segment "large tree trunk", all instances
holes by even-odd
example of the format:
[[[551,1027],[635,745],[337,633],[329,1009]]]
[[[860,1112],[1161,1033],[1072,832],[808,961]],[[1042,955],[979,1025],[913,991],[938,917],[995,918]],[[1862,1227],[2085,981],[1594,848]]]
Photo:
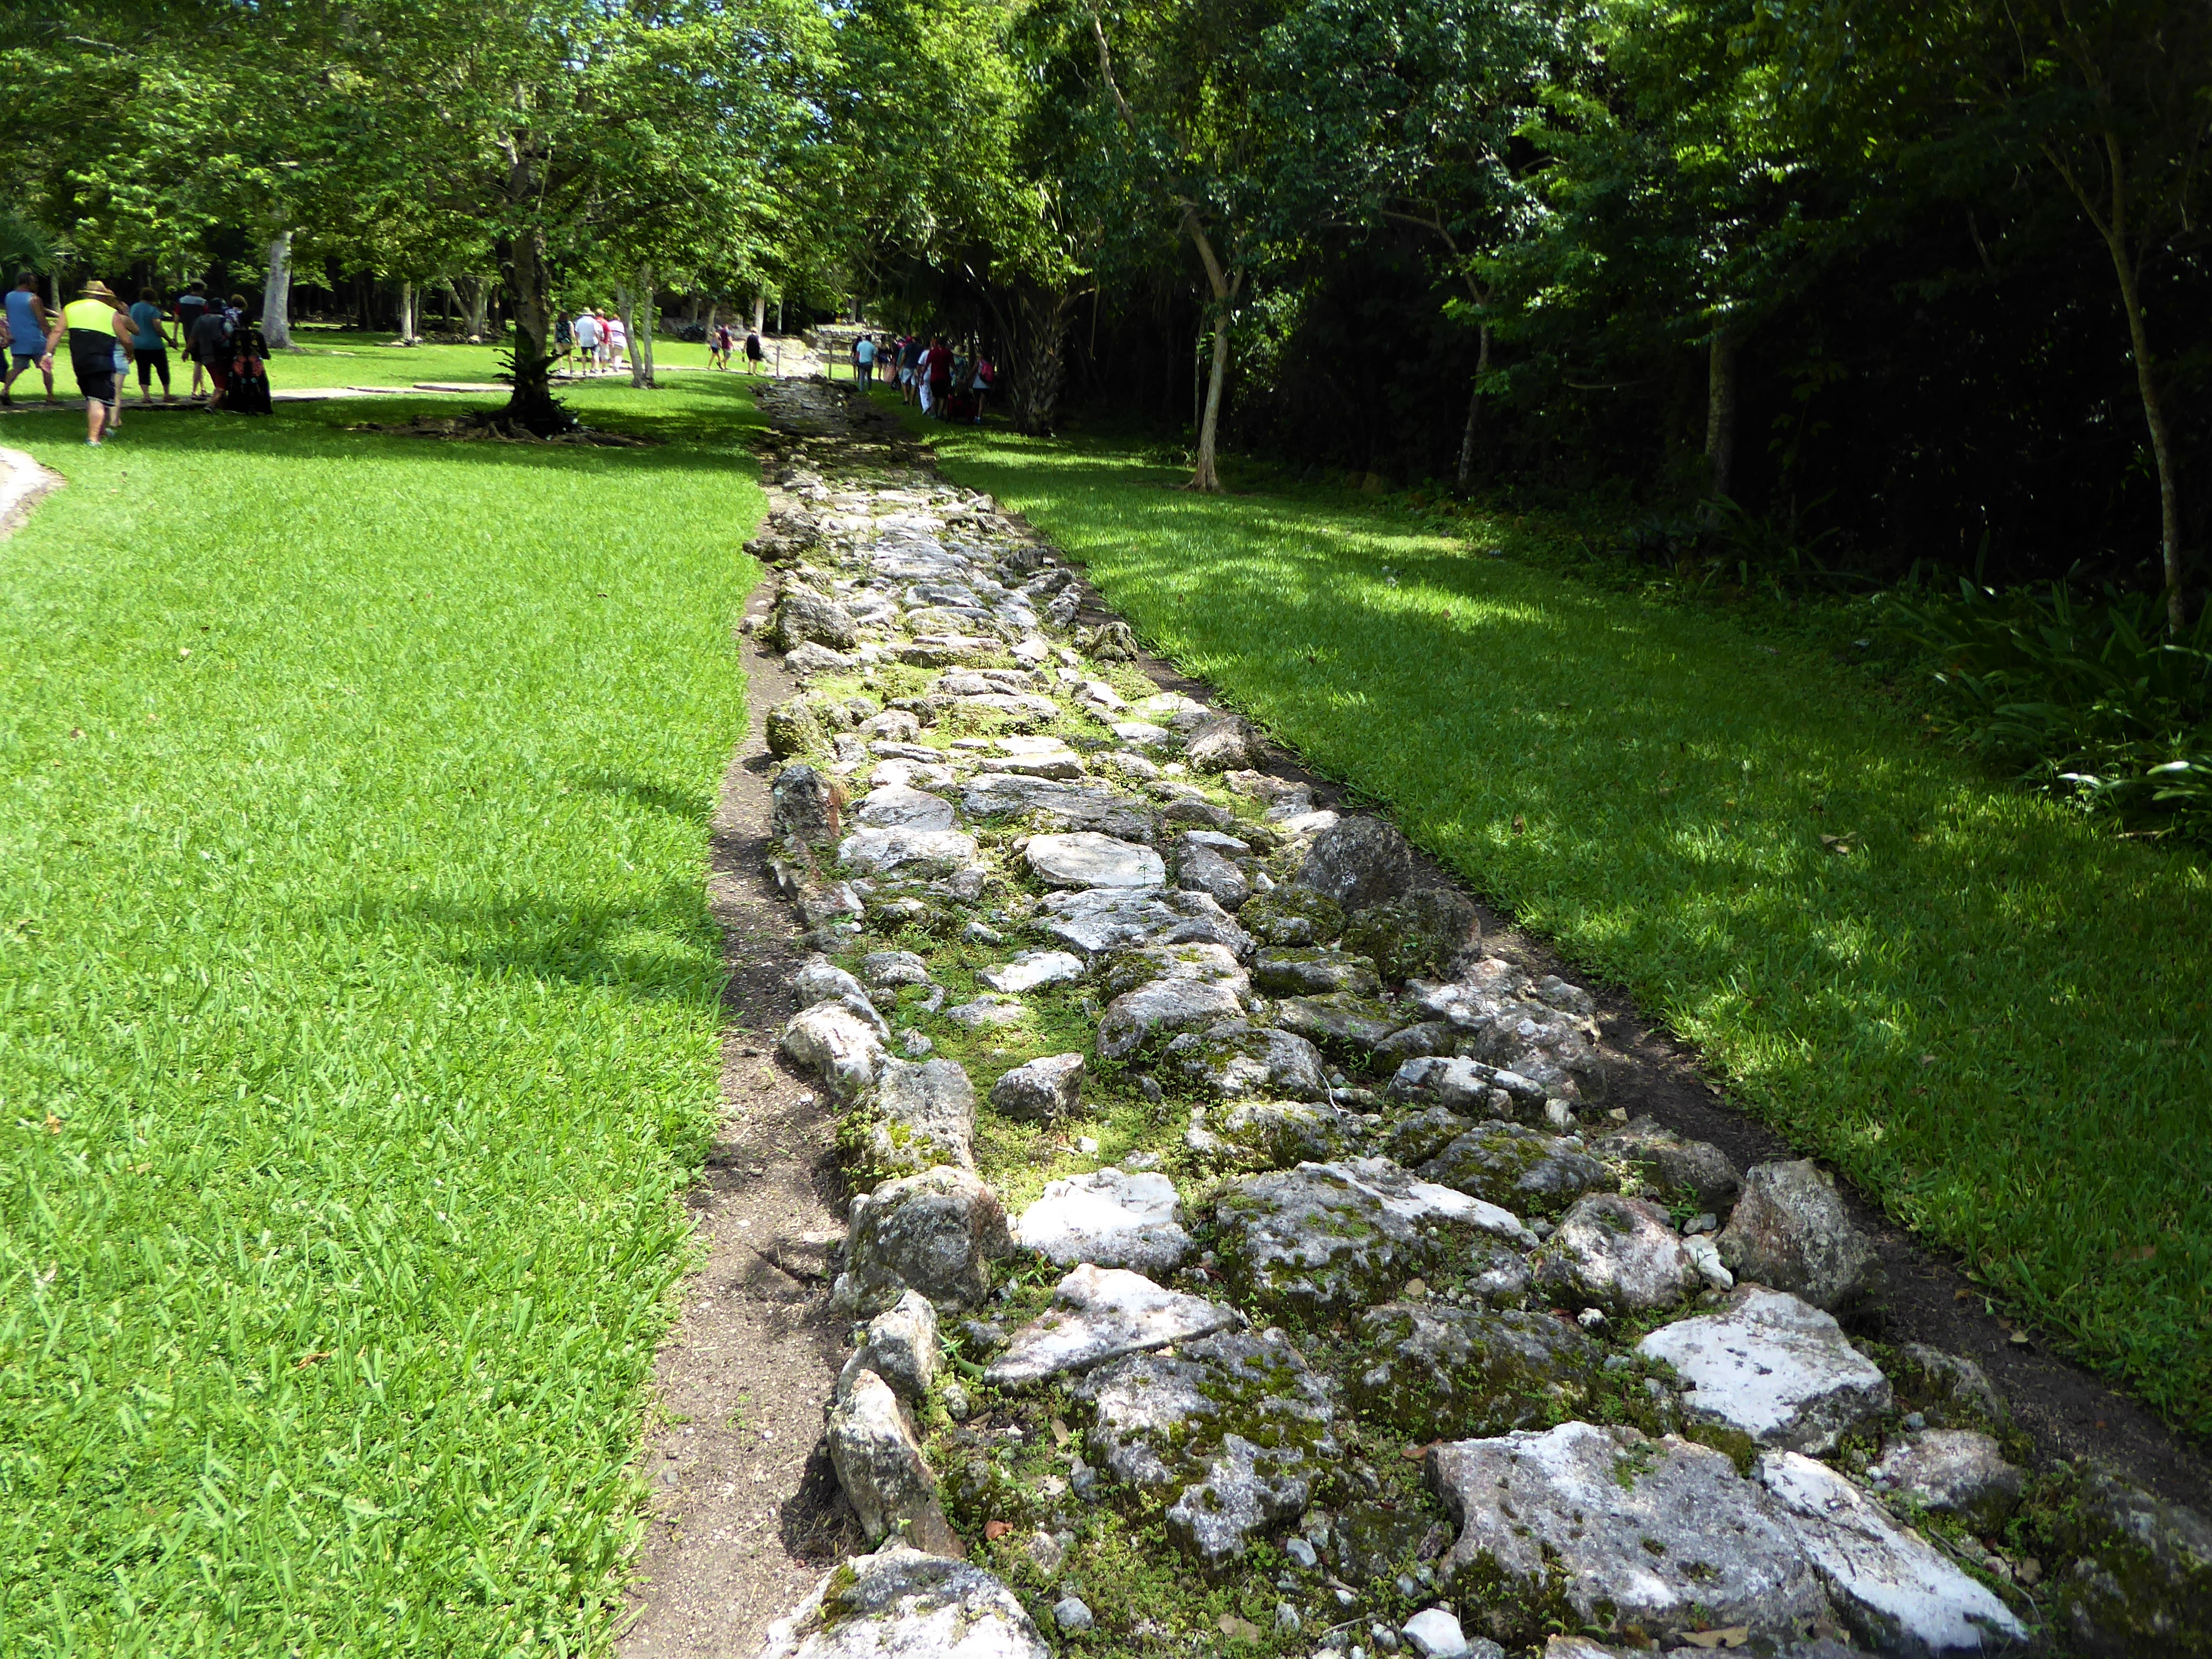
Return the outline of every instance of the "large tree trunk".
[[[471,343],[482,343],[488,334],[487,315],[491,286],[491,279],[480,276],[465,275],[456,279],[454,285],[464,309],[466,337]]]
[[[550,394],[552,308],[542,226],[526,218],[525,228],[507,240],[501,265],[511,301],[515,333],[512,353],[513,391],[507,408],[490,418],[491,425],[511,432],[519,427],[542,437],[574,430],[578,424],[572,414]],[[525,210],[536,195],[532,160],[518,148],[509,148],[508,200],[512,207]]]
[[[1479,353],[1475,383],[1471,396],[1456,471],[1456,487],[1464,491],[1471,483],[1478,443],[1482,395],[1482,381],[1489,371],[1492,339],[1492,330],[1487,323],[1480,324]]]
[[[758,334],[765,332],[765,291],[757,291],[753,306],[751,331]]]
[[[1003,347],[999,387],[1018,430],[1028,435],[1048,435],[1054,431],[1065,374],[1064,343],[1074,295],[1020,277],[1008,289],[986,293]]]
[[[1737,404],[1739,339],[1731,325],[1723,325],[1715,331],[1709,351],[1709,392],[1706,447],[1711,493],[1717,497],[1727,497],[1731,490]]]
[[[396,321],[396,331],[398,343],[416,344],[417,333],[416,323],[416,290],[411,280],[403,280],[399,286],[399,295]]]
[[[268,276],[264,285],[262,329],[264,341],[270,349],[291,349],[294,343],[289,334],[289,316],[292,274],[289,256],[292,233],[288,229],[278,234],[268,246]]]

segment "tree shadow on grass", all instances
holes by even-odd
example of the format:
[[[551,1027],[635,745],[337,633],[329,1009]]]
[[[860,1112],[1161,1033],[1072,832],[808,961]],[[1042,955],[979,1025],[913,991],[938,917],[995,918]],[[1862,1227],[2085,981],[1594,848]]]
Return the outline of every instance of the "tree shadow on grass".
[[[574,787],[635,803],[704,828],[711,817],[711,801],[689,797],[656,784],[618,773],[581,774],[572,780]]]

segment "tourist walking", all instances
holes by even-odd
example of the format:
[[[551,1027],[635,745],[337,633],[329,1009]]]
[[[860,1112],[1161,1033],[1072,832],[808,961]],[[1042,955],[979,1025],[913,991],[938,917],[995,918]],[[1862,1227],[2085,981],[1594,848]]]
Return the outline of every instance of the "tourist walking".
[[[735,340],[727,324],[717,324],[709,336],[708,368],[726,371],[730,368]]]
[[[618,315],[604,319],[605,337],[611,369],[627,368],[629,344],[627,326]]]
[[[983,356],[979,346],[973,364],[974,424],[981,426],[988,397],[995,381],[995,368],[988,359]]]
[[[192,325],[186,343],[196,366],[195,385],[201,372],[205,373],[213,392],[205,406],[210,412],[222,407],[229,380],[231,360],[231,325],[222,308],[203,301],[198,319]]]
[[[103,283],[94,279],[84,285],[78,298],[69,302],[52,321],[39,365],[50,381],[54,351],[65,332],[69,338],[72,369],[78,386],[87,400],[88,445],[99,447],[116,400],[115,367],[118,350],[127,354],[132,324],[114,294]]]
[[[200,362],[194,344],[196,326],[208,313],[209,303],[203,282],[195,281],[188,284],[185,292],[179,297],[173,307],[179,337],[183,343],[187,358],[193,363],[193,373],[187,396],[195,399],[202,396],[204,367]]]
[[[587,378],[594,372],[600,340],[599,320],[589,308],[578,312],[574,325],[578,374]]]
[[[923,348],[918,337],[910,335],[902,340],[899,354],[899,380],[902,401],[909,404],[915,404],[919,397],[918,372]]]
[[[574,330],[566,311],[556,313],[553,325],[552,361],[550,367],[553,372],[558,373],[573,353],[574,343]]]
[[[49,322],[48,307],[38,293],[35,275],[27,270],[20,275],[15,288],[5,295],[4,320],[9,337],[4,378],[0,378],[0,405],[12,404],[12,386],[18,376],[38,364],[44,380],[46,403],[56,403],[50,363],[43,362]]]
[[[863,333],[855,343],[854,349],[856,383],[865,391],[872,386],[874,374],[874,366],[878,348],[871,335]]]
[[[244,414],[268,414],[271,412],[270,390],[265,367],[269,353],[260,328],[249,312],[241,315],[234,325],[230,345],[229,384],[224,403],[226,411]]]
[[[749,331],[744,343],[744,349],[749,367],[749,372],[757,374],[761,372],[765,354],[758,331]]]
[[[925,411],[941,414],[948,399],[952,380],[952,354],[940,337],[933,337],[932,344],[924,359],[925,398],[923,405]]]
[[[168,347],[174,343],[167,328],[167,319],[154,288],[142,288],[138,299],[128,310],[135,330],[131,343],[143,404],[152,404],[151,380],[158,374],[165,404],[176,402],[172,386]]]

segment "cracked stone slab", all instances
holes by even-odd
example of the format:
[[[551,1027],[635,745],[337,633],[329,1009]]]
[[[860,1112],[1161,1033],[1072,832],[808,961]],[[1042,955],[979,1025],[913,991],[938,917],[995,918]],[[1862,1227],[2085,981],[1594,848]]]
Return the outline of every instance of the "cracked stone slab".
[[[906,828],[924,831],[949,830],[954,828],[954,810],[951,802],[942,797],[902,785],[890,784],[874,787],[860,799],[854,817],[863,826],[884,829]]]
[[[1018,994],[1052,984],[1070,982],[1082,977],[1086,967],[1081,958],[1062,950],[1022,952],[998,969],[978,973],[976,981],[993,990],[1007,994]]]
[[[1725,1311],[1676,1321],[1651,1332],[1638,1345],[1641,1356],[1668,1364],[1690,1387],[1683,1397],[1685,1407],[1699,1418],[1737,1430],[1761,1445],[1818,1454],[1832,1450],[1850,1430],[1890,1410],[1892,1389],[1881,1370],[1849,1343],[1833,1316],[1785,1292],[1745,1285],[1735,1291]]]
[[[1832,1602],[1861,1637],[1881,1651],[1916,1659],[2002,1650],[2026,1642],[2028,1632],[2001,1601],[1917,1535],[1898,1524],[1871,1498],[1841,1474],[1796,1452],[1763,1453],[1755,1473],[1822,1580]]]
[[[1498,1435],[1544,1423],[1582,1406],[1605,1350],[1577,1327],[1543,1314],[1474,1310],[1441,1304],[1397,1302],[1369,1310],[1359,1320],[1358,1350],[1365,1361],[1349,1379],[1349,1399],[1362,1415],[1389,1424],[1417,1442]]]
[[[1237,1293],[1269,1311],[1317,1322],[1389,1298],[1413,1278],[1437,1273],[1463,1256],[1478,1235],[1490,1235],[1522,1247],[1536,1243],[1516,1217],[1493,1205],[1419,1179],[1385,1158],[1358,1158],[1259,1174],[1230,1185],[1216,1200],[1213,1218],[1222,1272]]]
[[[899,872],[913,876],[948,876],[976,863],[977,846],[973,836],[956,830],[925,830],[910,826],[859,830],[838,845],[839,864],[859,873],[879,875]]]
[[[1550,1619],[1611,1634],[1637,1633],[1663,1646],[1698,1630],[1742,1625],[1753,1639],[1777,1644],[1794,1639],[1828,1609],[1820,1578],[1765,1489],[1739,1475],[1727,1455],[1670,1437],[1654,1441],[1627,1427],[1607,1429],[1575,1420],[1550,1430],[1441,1444],[1430,1449],[1425,1472],[1460,1536],[1438,1565],[1495,1638],[1507,1644],[1540,1640]]]
[[[1165,863],[1152,848],[1090,831],[1032,836],[1023,854],[1030,868],[1042,880],[1060,887],[1146,889],[1160,886],[1166,879]]]
[[[963,808],[970,817],[985,818],[1030,814],[1049,828],[1096,832],[1128,842],[1149,843],[1156,835],[1154,814],[1143,802],[1103,787],[988,771],[971,779],[963,798]]]
[[[1081,1263],[1130,1269],[1157,1278],[1173,1273],[1192,1249],[1192,1239],[1182,1225],[1182,1203],[1173,1182],[1166,1176],[1110,1169],[1049,1182],[1038,1200],[1024,1211],[1014,1228],[1016,1242],[1066,1267]]]
[[[1092,959],[1127,945],[1200,941],[1218,943],[1241,958],[1254,949],[1251,936],[1210,896],[1199,892],[1164,889],[1101,889],[1060,892],[1047,896],[1039,905],[1039,920],[1051,937]]]
[[[1331,1093],[1320,1054],[1310,1042],[1291,1032],[1227,1018],[1200,1031],[1187,1031],[1171,1039],[1164,1054],[1164,1066],[1187,1085],[1223,1101],[1273,1098],[1310,1101],[1327,1100]]]
[[[1098,1026],[1097,1042],[1099,1056],[1109,1060],[1124,1060],[1156,1038],[1208,1029],[1224,1020],[1234,1020],[1243,1012],[1243,1002],[1234,982],[1192,977],[1164,979],[1142,985],[1115,998],[1106,1009]]]
[[[882,1063],[868,1114],[869,1151],[875,1170],[886,1175],[910,1175],[943,1164],[972,1171],[975,1097],[970,1079],[960,1064],[943,1058],[915,1063],[890,1057]]]
[[[988,1366],[988,1379],[996,1386],[1018,1386],[1064,1372],[1085,1370],[1115,1359],[1242,1326],[1243,1316],[1225,1305],[1164,1289],[1143,1274],[1129,1270],[1081,1265],[1060,1282],[1051,1310],[1017,1331],[1006,1351]]]

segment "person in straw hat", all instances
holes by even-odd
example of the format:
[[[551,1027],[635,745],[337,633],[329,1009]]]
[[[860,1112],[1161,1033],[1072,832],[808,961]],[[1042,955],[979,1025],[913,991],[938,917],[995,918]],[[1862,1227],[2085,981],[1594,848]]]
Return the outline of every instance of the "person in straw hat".
[[[102,283],[94,280],[85,284],[78,297],[64,307],[53,322],[40,363],[42,372],[51,373],[55,349],[65,331],[69,336],[71,362],[77,385],[87,399],[88,444],[97,447],[116,394],[115,361],[119,344],[127,360],[133,332],[132,325],[114,294]]]

